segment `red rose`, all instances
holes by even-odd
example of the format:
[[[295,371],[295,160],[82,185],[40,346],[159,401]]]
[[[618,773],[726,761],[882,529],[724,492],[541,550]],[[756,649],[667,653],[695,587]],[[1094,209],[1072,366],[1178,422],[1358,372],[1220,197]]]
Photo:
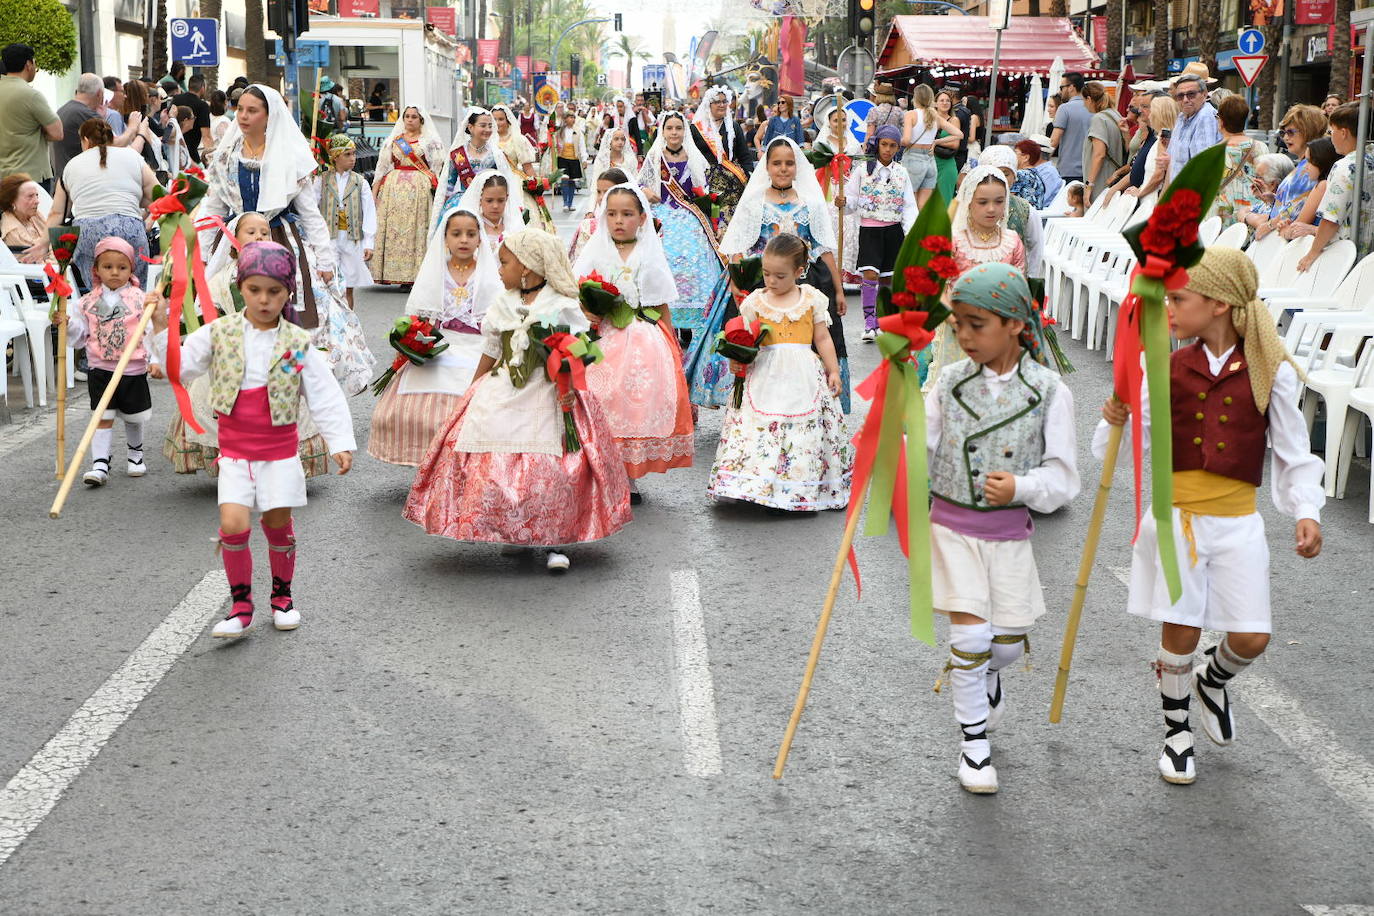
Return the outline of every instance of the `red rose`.
[[[910,292],[898,292],[892,294],[891,299],[893,305],[900,309],[913,309],[916,305],[916,297]]]
[[[950,239],[944,236],[927,236],[921,243],[923,248],[934,253],[947,252],[952,250],[952,245]]]
[[[952,279],[958,276],[960,272],[957,263],[952,257],[945,256],[933,257],[928,265],[930,270],[940,277],[946,279]]]
[[[724,328],[725,340],[732,344],[748,347],[755,346],[761,333],[762,323],[756,320],[753,324],[747,324],[742,317],[736,317],[727,322]]]

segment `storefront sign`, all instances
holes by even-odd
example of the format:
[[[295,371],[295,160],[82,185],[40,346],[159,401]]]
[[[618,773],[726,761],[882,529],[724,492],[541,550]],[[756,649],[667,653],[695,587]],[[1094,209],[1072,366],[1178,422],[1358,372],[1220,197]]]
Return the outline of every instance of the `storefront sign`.
[[[426,22],[434,26],[437,30],[442,31],[451,36],[456,36],[457,28],[457,10],[450,6],[427,6],[426,11]]]
[[[1323,24],[1334,23],[1335,15],[1335,0],[1294,0],[1294,23],[1298,25]]]
[[[377,18],[380,13],[380,0],[338,0],[338,13],[341,18]]]
[[[1309,64],[1316,63],[1323,63],[1329,61],[1330,55],[1330,45],[1327,35],[1309,36],[1305,44],[1305,63]]]
[[[526,55],[518,55],[515,59],[515,68],[519,70],[523,73],[527,73],[531,71],[530,62],[530,57]]]
[[[481,66],[494,66],[498,63],[500,39],[477,39],[477,63]]]

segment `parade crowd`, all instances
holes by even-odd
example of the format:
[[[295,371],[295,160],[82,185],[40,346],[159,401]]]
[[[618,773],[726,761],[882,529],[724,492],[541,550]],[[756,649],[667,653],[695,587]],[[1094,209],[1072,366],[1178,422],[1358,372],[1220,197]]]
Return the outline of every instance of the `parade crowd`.
[[[569,570],[573,545],[612,536],[631,521],[645,478],[709,460],[707,495],[785,515],[847,508],[855,460],[849,342],[878,343],[880,310],[910,230],[925,206],[949,207],[950,235],[926,240],[952,316],[918,360],[927,424],[934,608],[949,617],[948,679],[959,729],[958,780],[971,793],[997,791],[989,737],[1009,708],[1001,677],[1028,647],[1030,629],[1046,611],[1032,549],[1032,515],[1065,507],[1081,492],[1072,391],[1042,307],[1045,220],[1080,217],[1100,196],[1156,192],[1206,148],[1226,144],[1226,169],[1211,214],[1263,234],[1315,234],[1314,250],[1348,233],[1356,106],[1294,106],[1282,120],[1283,151],[1272,152],[1244,132],[1249,110],[1194,67],[1172,82],[1134,86],[1123,117],[1103,85],[1069,72],[1052,91],[1045,131],[980,145],[979,118],[954,87],[875,85],[863,144],[836,106],[745,112],[729,88],[709,88],[690,110],[650,110],[643,97],[560,105],[547,117],[522,104],[467,108],[454,137],[442,137],[422,106],[400,107],[370,182],[356,170],[356,141],[335,132],[318,159],[277,89],[247,82],[207,94],[202,78],[173,73],[157,84],[81,76],[74,98],[54,110],[32,87],[33,50],[14,44],[0,51],[0,204],[4,242],[21,263],[52,260],[48,227],[80,228],[71,262],[78,288],[65,314],[70,345],[82,351],[92,407],[115,384],[83,480],[93,490],[110,483],[118,420],[130,477],[144,476],[154,383],[185,385],[186,408],[158,421],[163,454],[177,473],[218,477],[218,539],[233,601],[213,636],[236,639],[254,628],[252,516],[256,511],[269,549],[272,625],[290,631],[302,622],[291,593],[298,539],[291,510],[305,504],[307,477],[350,470],[357,449],[348,398],[374,389],[368,455],[416,471],[401,513],[432,536],[542,551],[549,571]],[[1176,540],[1185,579],[1181,600],[1171,601],[1148,515],[1135,546],[1128,610],[1162,625],[1158,670],[1166,730],[1158,770],[1171,783],[1194,781],[1193,711],[1215,744],[1235,738],[1226,684],[1264,651],[1271,631],[1267,545],[1254,499],[1271,442],[1273,501],[1296,520],[1295,550],[1308,558],[1321,550],[1322,460],[1312,455],[1298,404],[1298,376],[1257,293],[1256,269],[1237,249],[1211,248],[1168,301],[1174,336],[1194,340],[1170,360]],[[186,334],[167,305],[165,281],[150,284],[150,202],[189,170],[206,183],[194,214],[216,319]],[[353,307],[356,288],[393,284],[409,290],[381,361],[369,347]],[[696,425],[704,409],[724,410],[713,455],[697,455]],[[1109,427],[1129,421],[1125,406],[1109,398],[1092,441],[1100,456]],[[556,236],[550,202],[581,218],[570,247]],[[148,333],[135,342],[145,302],[157,306]],[[1204,626],[1227,635],[1197,656]],[[112,370],[130,343],[134,356],[119,379]],[[845,287],[858,289],[859,314],[849,314]]]

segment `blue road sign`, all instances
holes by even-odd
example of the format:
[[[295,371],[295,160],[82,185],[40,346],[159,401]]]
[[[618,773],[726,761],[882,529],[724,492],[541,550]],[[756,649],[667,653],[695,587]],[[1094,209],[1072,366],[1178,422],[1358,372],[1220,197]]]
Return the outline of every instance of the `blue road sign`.
[[[330,46],[328,41],[297,40],[297,66],[303,68],[326,69],[330,64]],[[275,45],[275,52],[276,62],[279,67],[285,66],[285,54],[282,42],[278,39]]]
[[[860,144],[866,140],[866,118],[874,106],[871,101],[864,99],[857,99],[846,104],[845,108],[849,116],[849,130],[851,134]]]
[[[171,54],[173,61],[181,62],[189,66],[204,67],[219,67],[219,21],[208,18],[174,18],[170,20]]]
[[[1237,46],[1244,55],[1254,55],[1262,52],[1265,46],[1265,39],[1263,33],[1258,28],[1246,28],[1238,37]]]

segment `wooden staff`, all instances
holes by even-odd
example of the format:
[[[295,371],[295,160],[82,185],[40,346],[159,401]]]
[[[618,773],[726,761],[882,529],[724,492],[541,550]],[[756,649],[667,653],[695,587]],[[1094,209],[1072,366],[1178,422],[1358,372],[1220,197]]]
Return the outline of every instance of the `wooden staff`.
[[[772,775],[775,780],[781,779],[793,739],[809,693],[811,683],[841,582],[846,561],[856,534],[861,512],[859,507],[855,506],[845,530],[837,556],[828,591],[813,641],[801,686],[777,757]],[[852,494],[851,499],[862,500],[862,494]]]
[[[59,518],[63,506],[68,496],[84,457],[104,413],[113,398],[119,383],[134,352],[142,342],[146,328],[158,306],[157,301],[146,304],[137,327],[125,347],[99,402],[94,409],[91,419],[68,466],[57,495],[49,511],[50,519]]]
[[[1081,560],[1072,603],[1066,626],[1049,717],[1050,723],[1058,723],[1061,717],[1075,643],[1085,601],[1088,583],[1095,560],[1100,534],[1109,500],[1113,477],[1123,433],[1123,426],[1111,426],[1104,456],[1102,472]]]
[[[58,325],[57,334],[56,383],[56,479],[62,480],[66,471],[65,452],[66,370],[67,366],[66,353],[68,334],[67,322],[63,321]],[[57,297],[59,301],[57,307],[66,310],[65,297]]]
[[[320,89],[322,78],[322,68],[317,67],[315,74],[315,83],[313,97],[313,110],[310,140],[312,147],[312,151],[317,138],[320,102]]]

